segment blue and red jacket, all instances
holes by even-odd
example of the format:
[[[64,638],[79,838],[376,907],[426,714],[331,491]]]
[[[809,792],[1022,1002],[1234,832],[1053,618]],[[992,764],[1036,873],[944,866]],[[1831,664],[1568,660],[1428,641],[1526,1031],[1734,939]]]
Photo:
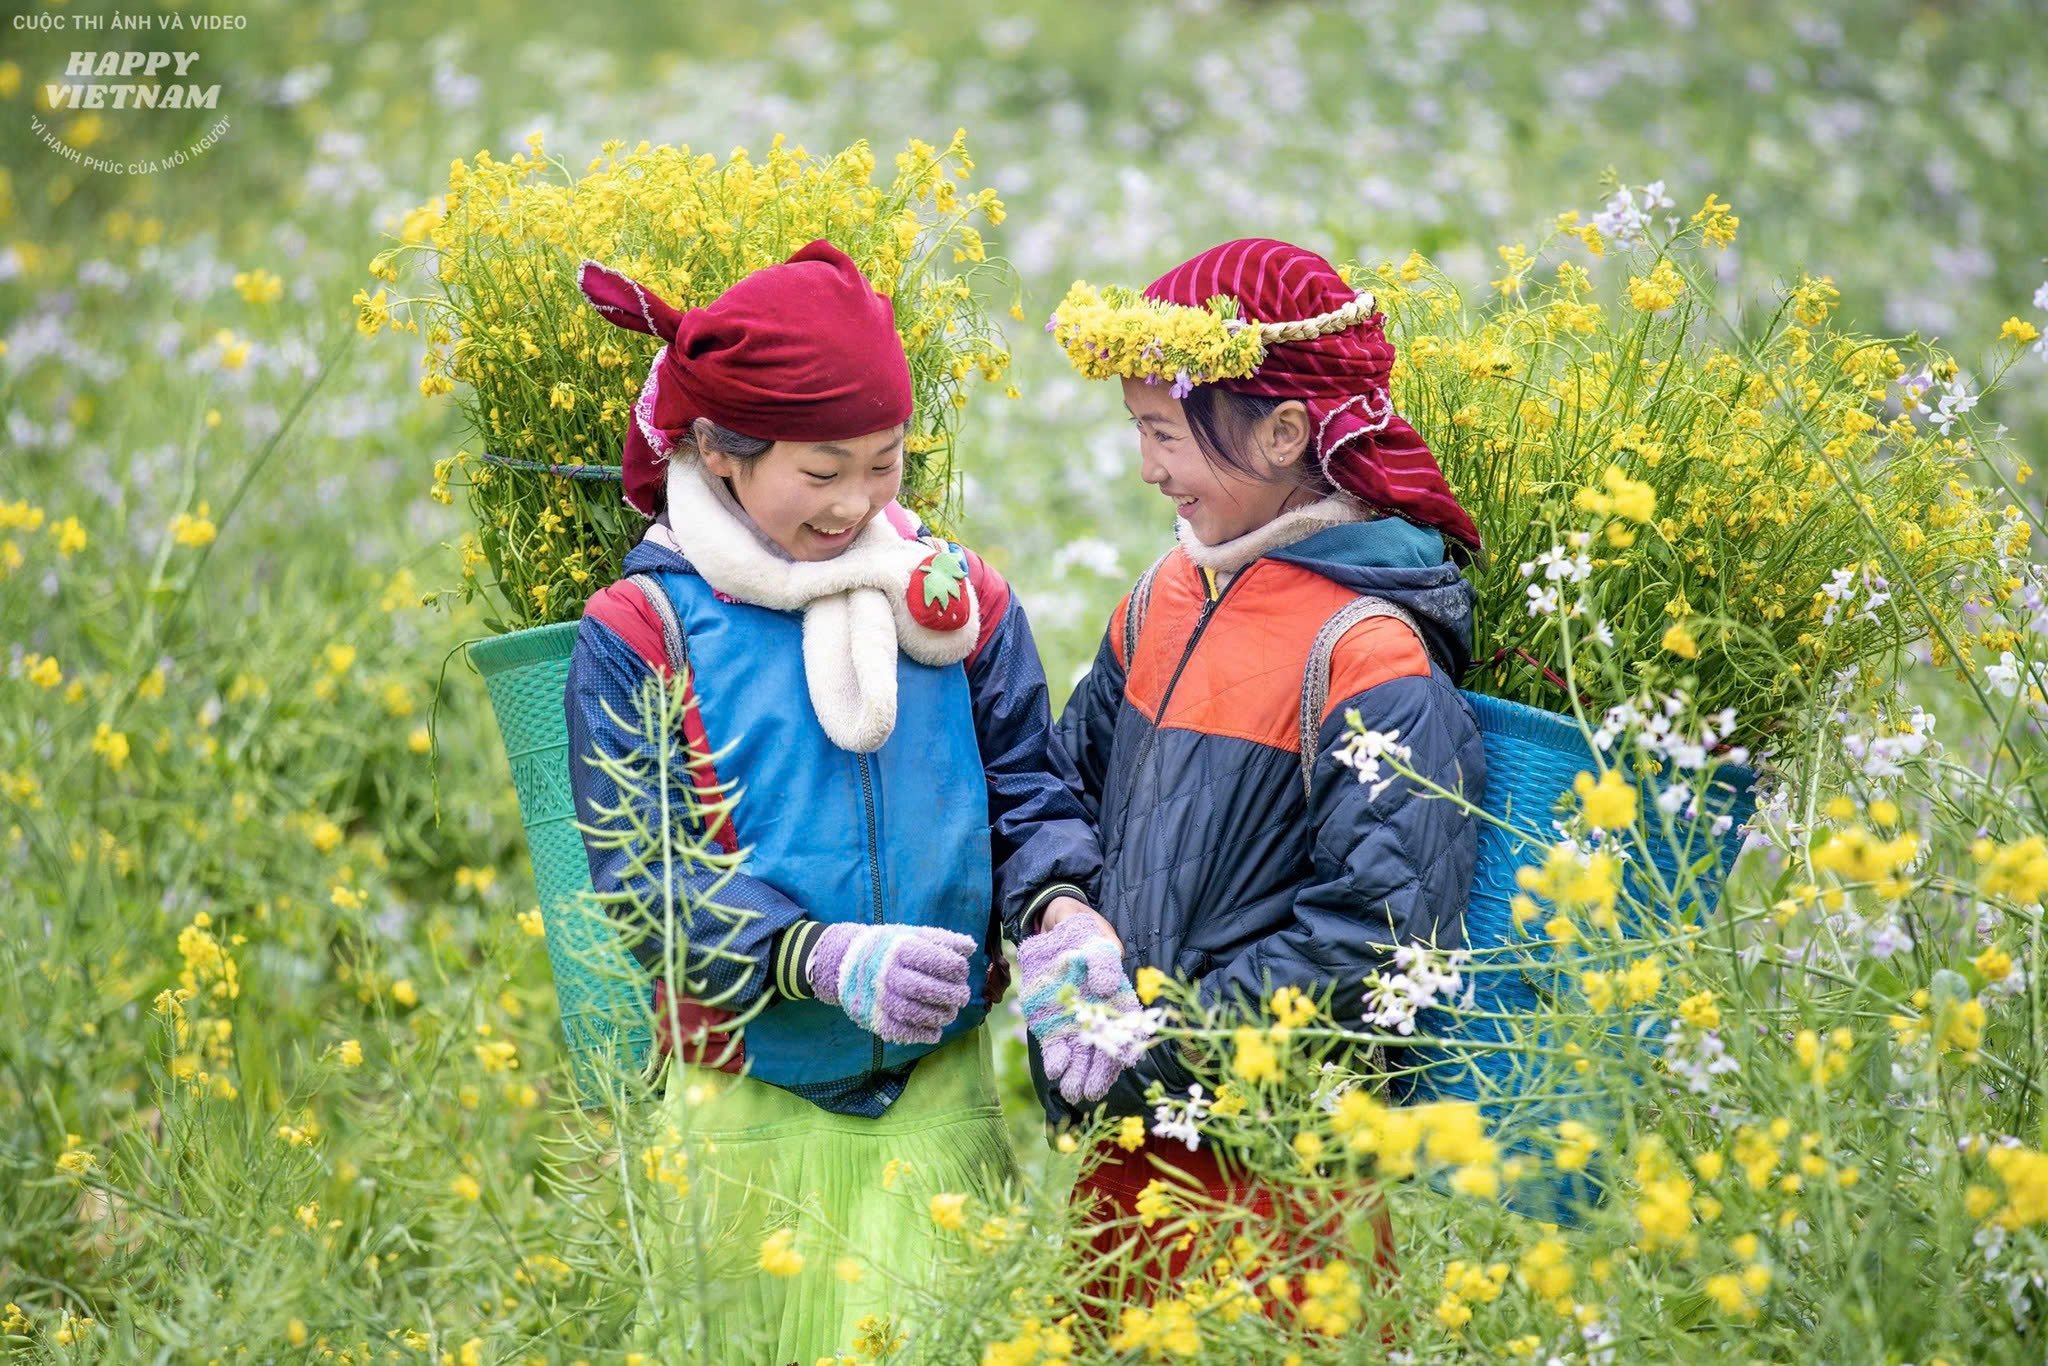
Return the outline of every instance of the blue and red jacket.
[[[650,865],[636,877],[630,852],[584,836],[596,892],[634,891],[643,906],[661,906],[661,879],[669,880],[689,941],[673,946],[682,981],[661,984],[684,1009],[682,1056],[772,1082],[835,1112],[877,1117],[900,1095],[914,1061],[935,1046],[887,1044],[811,994],[804,967],[823,925],[847,921],[940,926],[983,943],[970,965],[972,998],[940,1043],[978,1026],[1004,987],[1001,935],[1017,938],[1041,904],[1061,892],[1092,898],[1101,862],[1072,767],[1054,742],[1047,686],[1027,618],[1000,575],[962,546],[981,611],[979,640],[963,664],[931,668],[898,653],[898,719],[890,738],[874,753],[858,754],[833,746],[812,712],[802,661],[802,615],[744,604],[719,594],[676,552],[644,541],[625,557],[625,574],[651,574],[668,597],[682,628],[694,700],[683,725],[693,754],[717,757],[668,776],[668,810],[688,814],[691,795],[731,785],[738,798],[726,811],[683,816],[693,836],[743,860],[738,867]],[[642,684],[670,671],[658,615],[635,585],[620,581],[591,597],[579,628],[565,691],[574,797],[580,822],[597,827],[622,800],[616,783],[584,756],[635,754],[642,746],[610,713],[631,719]],[[658,972],[668,954],[658,932],[632,944],[643,966]],[[652,826],[660,794],[649,785],[633,800]],[[907,537],[925,532],[894,506],[890,521]]]
[[[1401,943],[1458,948],[1478,847],[1474,820],[1452,803],[1419,795],[1408,779],[1367,786],[1334,759],[1354,708],[1369,729],[1398,732],[1417,771],[1477,803],[1486,775],[1476,722],[1454,685],[1471,660],[1474,593],[1433,531],[1388,517],[1327,528],[1252,561],[1223,584],[1176,548],[1155,572],[1134,659],[1123,653],[1128,594],[1115,610],[1095,661],[1060,716],[1060,734],[1081,775],[1090,816],[1096,818],[1104,863],[1097,907],[1123,938],[1127,973],[1148,965],[1197,984],[1202,1004],[1257,1012],[1270,993],[1288,985],[1325,998],[1338,1021],[1359,1025],[1366,980]],[[1366,594],[1392,602],[1413,616],[1425,639],[1396,618],[1374,616],[1351,627],[1335,645],[1309,792],[1304,793],[1300,766],[1303,678],[1317,634],[1342,606]],[[1144,1094],[1155,1080],[1180,1099],[1193,1078],[1171,1047],[1155,1047],[1119,1077],[1102,1103],[1112,1115],[1149,1114]],[[1056,1125],[1081,1117],[1045,1082],[1035,1044],[1030,1059],[1041,1100]]]

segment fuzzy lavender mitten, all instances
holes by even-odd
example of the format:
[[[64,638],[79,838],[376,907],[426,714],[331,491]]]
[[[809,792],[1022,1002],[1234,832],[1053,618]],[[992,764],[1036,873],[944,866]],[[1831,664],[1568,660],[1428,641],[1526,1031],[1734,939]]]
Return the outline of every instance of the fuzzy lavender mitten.
[[[1136,1023],[1142,1012],[1135,990],[1123,968],[1117,945],[1087,917],[1074,914],[1053,929],[1028,937],[1019,948],[1020,1002],[1030,1032],[1040,1043],[1044,1073],[1069,1103],[1093,1102],[1106,1094],[1119,1072],[1136,1060],[1150,1031],[1137,1028],[1090,1029],[1088,1019]]]
[[[836,923],[821,932],[807,965],[806,978],[820,1001],[840,1007],[855,1023],[890,1043],[938,1043],[942,1029],[956,1017],[969,998],[969,961],[977,945],[969,936],[933,927]]]

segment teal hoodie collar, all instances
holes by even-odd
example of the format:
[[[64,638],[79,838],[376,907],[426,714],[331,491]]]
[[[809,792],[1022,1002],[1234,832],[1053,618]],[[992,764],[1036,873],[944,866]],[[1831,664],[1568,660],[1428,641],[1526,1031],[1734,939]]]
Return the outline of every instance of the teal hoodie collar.
[[[1401,569],[1429,569],[1445,562],[1445,542],[1441,533],[1394,516],[1327,527],[1285,548],[1286,557],[1300,562]]]

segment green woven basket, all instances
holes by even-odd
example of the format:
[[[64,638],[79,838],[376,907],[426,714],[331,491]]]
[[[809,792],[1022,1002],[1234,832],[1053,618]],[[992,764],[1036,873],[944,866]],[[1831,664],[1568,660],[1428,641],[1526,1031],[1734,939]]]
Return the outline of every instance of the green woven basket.
[[[564,691],[577,625],[569,622],[518,631],[471,644],[467,656],[486,684],[506,751],[533,868],[563,1032],[578,1092],[588,1101],[611,1092],[604,1079],[623,1069],[642,1069],[651,1040],[646,976],[623,947],[614,928],[583,895],[591,889],[588,864],[571,793]]]

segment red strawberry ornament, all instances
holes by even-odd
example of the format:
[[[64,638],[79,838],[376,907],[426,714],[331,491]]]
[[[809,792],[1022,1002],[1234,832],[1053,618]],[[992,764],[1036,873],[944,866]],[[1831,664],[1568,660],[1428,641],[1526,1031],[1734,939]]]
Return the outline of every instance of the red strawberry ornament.
[[[914,569],[909,582],[908,604],[912,618],[921,626],[934,631],[953,631],[966,625],[970,615],[970,603],[966,583],[966,568],[960,556],[950,548],[933,553]]]

